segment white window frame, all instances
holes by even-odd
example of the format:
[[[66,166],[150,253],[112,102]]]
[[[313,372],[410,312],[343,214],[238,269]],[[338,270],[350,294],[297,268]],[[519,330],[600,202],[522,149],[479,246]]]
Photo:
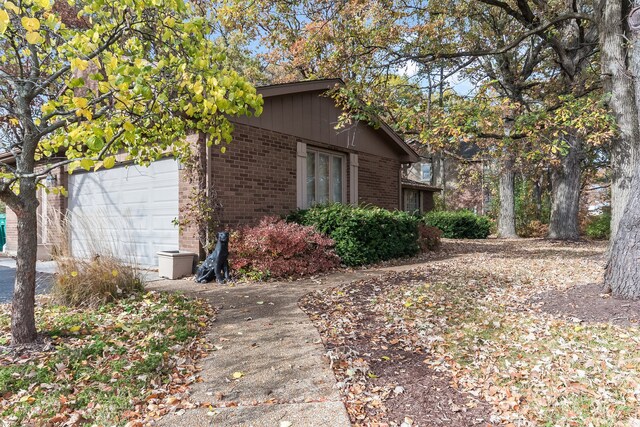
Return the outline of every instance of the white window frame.
[[[346,171],[347,156],[343,153],[323,149],[319,149],[315,147],[308,147],[306,151],[307,153],[307,157],[311,156],[315,156],[316,171],[315,188],[315,194],[318,195],[318,189],[319,181],[317,178],[317,169],[319,154],[322,153],[330,156],[329,167],[329,203],[346,203],[347,184],[346,181],[347,176]],[[341,186],[342,200],[339,201],[331,200],[333,196],[333,162],[330,157],[337,157],[341,158]],[[306,209],[307,208],[311,207],[308,202],[308,197],[305,197],[304,204]],[[304,180],[306,189],[306,181],[308,177],[308,170],[305,169]],[[305,196],[309,196],[306,193]]]

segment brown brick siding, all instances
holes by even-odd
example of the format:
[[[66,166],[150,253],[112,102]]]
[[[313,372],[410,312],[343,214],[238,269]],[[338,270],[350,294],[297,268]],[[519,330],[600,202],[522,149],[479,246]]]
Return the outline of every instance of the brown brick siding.
[[[304,142],[308,148],[323,148],[336,151],[335,147],[329,145],[243,124],[235,124],[234,137],[225,154],[220,153],[219,148],[214,146],[212,150],[212,182],[223,205],[222,220],[224,228],[234,228],[242,224],[251,224],[268,215],[280,215],[289,213],[297,208],[296,185],[296,174],[297,142]],[[399,209],[399,174],[400,162],[396,159],[391,159],[363,153],[359,153],[359,202],[391,209]],[[182,230],[180,242],[181,249],[197,252],[198,243],[194,227]],[[180,203],[181,211],[187,202],[193,187],[186,179],[181,178],[180,187]],[[347,190],[346,200],[349,200],[349,168],[347,164],[346,186]],[[348,151],[340,150],[346,154],[348,163]]]
[[[212,182],[222,204],[222,220],[224,226],[234,227],[240,224],[253,223],[264,216],[285,214],[296,209],[296,162],[298,138],[288,135],[236,123],[233,141],[228,147],[225,154],[221,154],[217,146],[212,149]]]
[[[49,255],[49,249],[53,243],[57,242],[61,237],[59,234],[60,229],[59,224],[66,212],[67,204],[67,197],[63,195],[50,193],[46,195],[47,199],[47,212],[44,212],[42,200],[43,190],[38,190],[38,198],[40,202],[38,209],[38,257],[46,259]],[[7,217],[6,224],[6,235],[7,239],[6,248],[8,253],[15,253],[17,250],[18,237],[17,232],[17,215],[7,206],[6,213]],[[56,179],[56,186],[68,187],[68,174],[62,170],[56,170],[51,173]],[[52,225],[43,230],[43,220],[45,215],[48,216],[48,220],[49,224],[58,224]],[[46,237],[43,233],[47,233]]]
[[[6,209],[6,244],[5,249],[10,253],[17,251],[17,217],[15,213],[8,206]]]
[[[422,205],[423,212],[428,212],[434,209],[435,205],[434,198],[434,192],[428,191],[421,191],[423,207]]]
[[[359,153],[358,188],[358,195],[360,203],[370,204],[391,210],[396,210],[400,208],[399,203],[399,176],[400,164],[399,160],[386,158],[363,153]]]
[[[189,179],[185,170],[179,170],[179,191],[178,195],[179,201],[179,215],[181,222],[185,220],[185,216],[189,215],[188,211],[186,210],[194,190],[194,185]],[[179,243],[180,250],[189,251],[199,254],[200,246],[197,232],[197,228],[195,224],[189,224],[180,228]]]

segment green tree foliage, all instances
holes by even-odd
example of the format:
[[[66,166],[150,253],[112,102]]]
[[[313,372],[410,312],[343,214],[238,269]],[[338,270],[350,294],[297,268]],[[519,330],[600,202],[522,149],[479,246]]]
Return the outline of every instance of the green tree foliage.
[[[252,86],[235,72],[225,67],[226,53],[210,40],[208,22],[198,15],[191,5],[179,0],[140,1],[136,0],[85,0],[74,3],[46,0],[26,0],[15,3],[5,0],[0,6],[0,135],[2,148],[11,156],[0,164],[0,198],[17,213],[19,224],[17,281],[14,302],[13,336],[16,343],[34,340],[33,298],[36,245],[36,190],[47,173],[56,168],[66,166],[70,172],[78,168],[94,170],[116,166],[116,154],[123,153],[126,159],[145,164],[166,155],[183,156],[190,150],[184,136],[196,130],[209,134],[212,144],[230,143],[232,128],[228,116],[260,113],[262,101]]]

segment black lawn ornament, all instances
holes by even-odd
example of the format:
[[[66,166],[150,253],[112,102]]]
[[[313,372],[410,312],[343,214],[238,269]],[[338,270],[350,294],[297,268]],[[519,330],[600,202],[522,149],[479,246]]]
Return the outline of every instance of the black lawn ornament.
[[[206,283],[210,282],[215,278],[218,283],[223,283],[224,280],[229,280],[228,248],[229,236],[229,232],[219,232],[216,246],[213,252],[208,256],[204,262],[198,269],[196,275],[196,282],[201,283]]]

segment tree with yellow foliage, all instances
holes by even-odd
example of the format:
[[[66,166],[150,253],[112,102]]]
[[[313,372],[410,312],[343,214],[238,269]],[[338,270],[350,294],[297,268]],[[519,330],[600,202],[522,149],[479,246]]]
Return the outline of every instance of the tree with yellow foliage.
[[[144,165],[169,154],[179,157],[190,152],[184,136],[189,132],[198,131],[208,134],[210,143],[223,144],[230,142],[232,129],[229,116],[261,113],[262,101],[254,88],[236,73],[224,67],[225,53],[211,42],[205,20],[181,0],[84,0],[73,2],[46,0],[23,0],[19,2],[0,2],[0,150],[10,159],[0,162],[0,198],[16,213],[18,220],[17,270],[12,310],[12,338],[14,344],[33,342],[36,337],[34,313],[35,271],[37,240],[37,190],[48,173],[58,168],[94,170],[116,166],[116,153],[126,153],[129,159]]]

